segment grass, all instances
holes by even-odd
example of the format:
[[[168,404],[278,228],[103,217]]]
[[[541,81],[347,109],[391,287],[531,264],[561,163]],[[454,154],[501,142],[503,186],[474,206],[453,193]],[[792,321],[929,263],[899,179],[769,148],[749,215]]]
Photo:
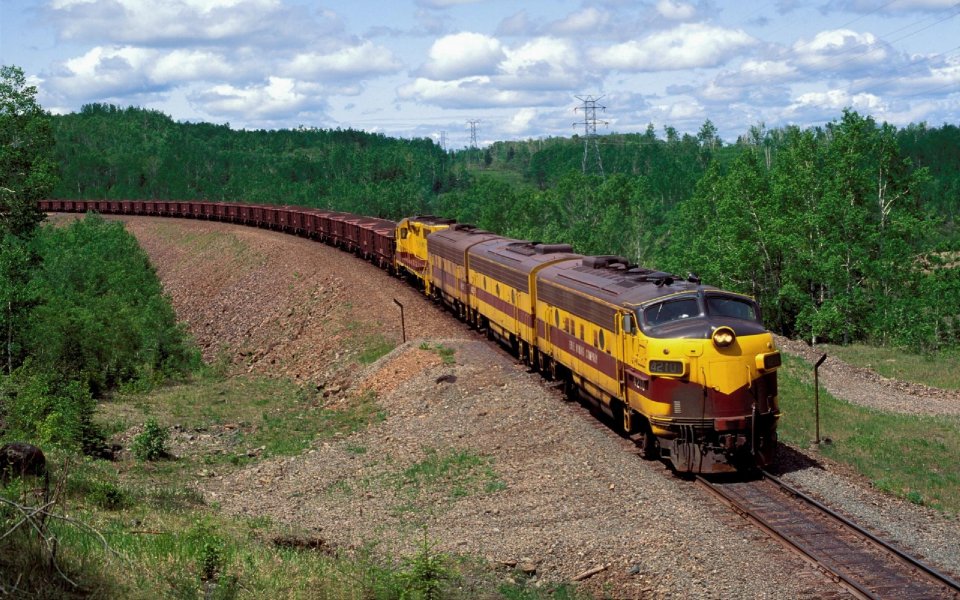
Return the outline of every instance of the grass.
[[[16,582],[25,594],[39,598],[104,597],[141,598],[426,598],[549,598],[554,587],[526,587],[523,582],[504,585],[503,576],[478,559],[439,552],[423,530],[423,543],[409,555],[395,556],[370,541],[353,550],[330,550],[314,533],[279,524],[268,517],[242,518],[223,514],[189,483],[198,468],[214,462],[219,473],[243,466],[230,458],[257,444],[267,448],[261,455],[244,456],[243,462],[260,460],[267,455],[299,452],[314,440],[342,438],[344,451],[362,457],[368,448],[345,436],[384,416],[373,393],[339,400],[336,411],[323,406],[316,393],[287,381],[248,377],[223,380],[208,378],[104,404],[97,418],[114,431],[123,431],[152,418],[161,426],[181,425],[171,444],[191,431],[218,434],[223,452],[209,455],[202,449],[192,455],[181,446],[178,459],[111,462],[52,456],[56,479],[65,482],[56,511],[71,518],[48,520],[49,532],[57,537],[56,564],[78,587],[66,582],[51,565],[51,556],[27,530],[0,538],[0,588],[10,590]],[[428,496],[444,503],[467,494],[495,491],[503,487],[486,458],[465,450],[425,451],[423,460],[399,470],[386,458],[386,476],[373,484],[396,486],[406,501],[428,506]],[[0,504],[0,526],[10,525],[10,517]],[[350,485],[364,482],[345,481],[342,493],[350,493]],[[20,493],[11,485],[4,493]]]
[[[100,417],[115,430],[122,424],[128,427],[142,423],[142,415],[152,415],[157,422],[166,427],[177,425],[184,431],[196,436],[211,435],[219,437],[219,452],[201,457],[184,456],[178,467],[191,467],[201,460],[205,465],[227,463],[242,465],[251,461],[250,450],[256,450],[259,458],[297,455],[316,441],[347,435],[385,417],[372,392],[353,397],[335,409],[325,407],[320,396],[310,388],[300,387],[290,380],[253,377],[235,377],[227,379],[210,379],[165,388],[149,395],[137,397],[132,403],[122,400],[101,405]]]
[[[454,499],[481,492],[492,493],[504,489],[505,485],[492,468],[490,459],[468,450],[457,450],[449,449],[441,454],[435,449],[427,448],[423,459],[401,471],[394,479],[394,485],[403,492],[415,505],[423,492],[438,494],[446,499]]]
[[[960,352],[956,351],[936,354],[907,352],[902,349],[855,344],[847,346],[826,345],[818,346],[819,351],[835,356],[852,365],[872,369],[883,376],[945,389],[960,389]]]
[[[267,259],[260,253],[254,250],[237,236],[231,232],[217,231],[211,231],[199,233],[185,231],[182,227],[176,224],[163,223],[155,225],[157,234],[192,254],[217,254],[232,257],[237,265],[252,266],[262,266]]]
[[[422,342],[419,347],[419,349],[434,352],[438,354],[442,360],[442,364],[449,366],[455,364],[455,349],[447,347],[442,344],[434,344],[432,345],[426,342]]]
[[[960,488],[960,416],[916,416],[882,412],[841,401],[820,389],[820,424],[821,438],[830,438],[831,444],[821,444],[819,451],[825,456],[850,466],[870,480],[877,488],[913,502],[954,514],[960,514],[960,496],[955,491]],[[798,359],[787,357],[779,375],[780,401],[784,415],[780,423],[779,432],[781,441],[803,448],[811,447],[815,438],[815,414],[812,372],[808,364]]]

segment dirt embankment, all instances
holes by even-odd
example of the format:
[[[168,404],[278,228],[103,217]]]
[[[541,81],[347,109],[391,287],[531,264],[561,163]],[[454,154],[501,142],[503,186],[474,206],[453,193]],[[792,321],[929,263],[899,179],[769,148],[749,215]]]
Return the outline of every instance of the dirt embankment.
[[[261,461],[229,476],[196,479],[196,485],[226,512],[239,515],[267,515],[278,522],[296,525],[334,547],[349,549],[374,540],[396,552],[409,552],[422,537],[422,524],[443,551],[478,556],[507,570],[518,569],[536,581],[569,581],[592,569],[603,568],[580,583],[587,591],[618,598],[677,597],[837,597],[835,585],[688,483],[673,477],[660,463],[648,463],[624,451],[615,436],[578,415],[555,391],[398,280],[361,261],[311,241],[255,229],[200,221],[124,218],[152,259],[179,315],[202,345],[206,359],[228,361],[234,371],[284,376],[337,391],[327,399],[334,404],[349,390],[375,389],[386,419],[348,438],[315,446],[300,456]],[[355,359],[364,341],[379,336],[398,343],[402,334],[396,299],[404,304],[408,342],[368,368],[358,368]],[[453,466],[444,483],[428,485],[412,465]],[[874,493],[867,501],[881,505],[902,524],[907,507]],[[960,533],[954,521],[931,530],[932,544],[947,531]],[[860,482],[843,480],[838,485],[869,495]],[[454,349],[452,364],[442,358],[437,346]],[[823,472],[820,464],[797,470]]]

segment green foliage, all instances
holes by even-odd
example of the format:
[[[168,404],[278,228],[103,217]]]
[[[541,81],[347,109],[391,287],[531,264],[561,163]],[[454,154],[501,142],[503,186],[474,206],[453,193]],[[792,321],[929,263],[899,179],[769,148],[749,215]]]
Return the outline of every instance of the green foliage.
[[[435,550],[436,544],[429,541],[426,528],[424,528],[422,541],[417,554],[404,560],[404,566],[401,571],[400,578],[403,583],[403,589],[402,597],[429,600],[444,598],[445,584],[453,577],[455,571],[449,566],[450,558],[446,555]]]
[[[955,350],[946,352],[926,353],[917,350],[889,347],[868,346],[861,344],[853,344],[845,346],[824,344],[818,346],[818,351],[837,357],[852,365],[873,370],[884,377],[923,384],[938,388],[960,390],[960,353]]]
[[[191,371],[199,365],[199,354],[176,321],[174,312],[145,253],[121,223],[107,222],[94,214],[64,227],[46,227],[39,232],[38,247],[44,262],[33,284],[44,302],[34,309],[27,329],[30,341],[24,345],[38,370],[59,372],[68,378],[81,381],[97,396],[124,383],[137,381],[147,385]]]
[[[151,418],[146,421],[143,431],[134,438],[131,448],[134,455],[138,460],[145,461],[154,461],[168,456],[167,446],[169,435],[168,429],[159,425],[156,419]]]
[[[133,504],[133,500],[125,490],[114,484],[109,482],[95,482],[86,498],[96,506],[102,509],[115,511],[127,508]]]
[[[84,106],[80,112],[54,118],[57,152],[64,183],[53,191],[58,198],[120,198],[207,199],[319,206],[391,218],[423,212],[433,194],[445,187],[446,154],[429,139],[401,140],[354,130],[324,130],[309,128],[274,131],[233,131],[229,127],[200,123],[178,123],[156,111],[96,104]]]
[[[0,377],[0,422],[5,424],[5,433],[9,436],[33,441],[42,447],[55,446],[65,449],[78,451],[96,444],[102,437],[92,422],[96,403],[82,382],[65,379],[61,375],[45,371],[39,371],[30,363],[16,370],[10,377]]]
[[[393,478],[393,485],[407,501],[397,510],[419,513],[444,499],[448,501],[478,493],[495,493],[507,487],[494,470],[490,459],[467,450],[456,450],[450,449],[442,453],[432,448],[426,448],[424,459],[409,466]]]
[[[381,334],[374,334],[364,339],[357,359],[360,364],[367,365],[371,364],[392,351],[396,345],[393,341],[387,339]]]
[[[36,101],[37,87],[27,85],[23,70],[14,66],[1,66],[0,71],[0,237],[10,235],[27,239],[44,217],[36,203],[49,195],[57,181],[57,164],[53,158],[54,140],[49,116]]]
[[[47,196],[56,183],[57,164],[53,159],[54,144],[49,117],[36,101],[37,88],[27,85],[23,71],[16,66],[1,66],[0,71],[0,330],[4,338],[3,369],[8,375],[22,363],[25,353],[23,346],[30,336],[25,330],[29,312],[38,301],[37,295],[30,287],[30,280],[39,260],[31,242],[37,227],[44,217],[36,202]]]
[[[926,274],[917,258],[930,244],[934,224],[920,208],[917,192],[928,175],[899,154],[893,128],[846,110],[842,119],[821,130],[786,129],[770,135],[777,152],[770,154],[762,139],[754,139],[727,168],[715,163],[699,183],[695,195],[680,206],[665,263],[675,270],[685,265],[699,271],[706,282],[758,296],[767,321],[773,329],[814,340],[846,342],[871,339],[885,343],[912,343],[932,348],[953,341],[943,334],[942,320],[948,307],[938,304],[933,293],[924,292],[937,279],[946,285],[933,285],[941,297],[957,299],[960,289],[946,274]]]
[[[444,365],[451,365],[455,364],[455,357],[456,349],[439,344],[432,345],[426,342],[422,342],[419,347],[420,349],[434,352],[439,355]]]

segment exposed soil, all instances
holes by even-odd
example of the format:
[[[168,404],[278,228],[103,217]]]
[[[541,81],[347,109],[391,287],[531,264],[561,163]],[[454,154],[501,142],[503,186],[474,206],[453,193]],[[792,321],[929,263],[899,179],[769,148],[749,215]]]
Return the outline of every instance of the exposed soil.
[[[591,593],[619,598],[674,597],[842,597],[833,583],[657,462],[646,462],[624,450],[618,437],[577,413],[556,390],[481,339],[402,282],[353,257],[314,242],[282,234],[212,222],[125,217],[126,224],[149,253],[181,319],[191,329],[208,360],[220,360],[234,372],[289,377],[327,390],[331,406],[367,388],[376,391],[387,418],[362,433],[314,446],[299,457],[264,460],[224,477],[198,474],[195,485],[227,514],[261,516],[302,529],[303,535],[328,550],[349,550],[374,541],[397,555],[411,552],[422,537],[422,524],[442,551],[473,556],[533,582],[568,581],[596,569],[578,585]],[[953,541],[960,537],[957,520],[875,493],[866,483],[822,461],[790,452],[789,476],[828,500],[872,507],[870,524],[947,571],[960,572],[960,557]],[[830,359],[820,373],[827,387],[843,398],[851,388],[864,392],[850,400],[873,405],[874,397],[885,410],[957,412],[957,397],[888,382]],[[400,315],[395,299],[403,304],[408,342],[366,368],[355,360],[366,342],[377,337],[400,343]],[[453,475],[433,482],[415,478],[412,468],[438,458],[461,458]],[[455,349],[451,365],[440,356],[439,347]],[[805,349],[782,340],[787,351],[804,353]]]

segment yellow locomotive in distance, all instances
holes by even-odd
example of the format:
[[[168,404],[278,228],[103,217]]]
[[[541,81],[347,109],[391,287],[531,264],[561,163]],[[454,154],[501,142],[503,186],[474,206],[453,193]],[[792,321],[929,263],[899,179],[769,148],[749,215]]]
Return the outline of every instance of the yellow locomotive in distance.
[[[580,256],[565,244],[541,244],[507,238],[466,225],[427,217],[402,220],[397,231],[397,260],[431,297],[447,305],[453,312],[511,348],[524,361],[551,377],[567,382],[569,390],[592,402],[615,420],[616,424],[641,444],[645,457],[667,459],[677,471],[704,473],[731,471],[743,466],[768,465],[773,459],[777,442],[778,405],[776,371],[781,359],[770,334],[761,324],[759,307],[752,298],[702,285],[696,277],[683,278],[630,265],[622,256]],[[401,262],[404,252],[417,260]]]

